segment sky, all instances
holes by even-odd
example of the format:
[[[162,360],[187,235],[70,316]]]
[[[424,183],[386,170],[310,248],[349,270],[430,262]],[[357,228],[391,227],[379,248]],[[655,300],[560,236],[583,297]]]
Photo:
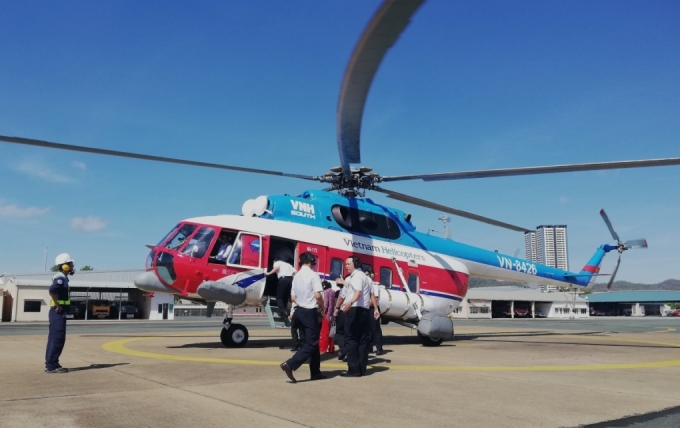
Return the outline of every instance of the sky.
[[[354,45],[380,3],[374,0],[348,1],[78,1],[25,1],[4,3],[0,23],[0,134],[78,145],[320,176],[338,163],[335,117],[341,80]],[[392,175],[671,157],[680,157],[680,3],[673,1],[430,1],[422,6],[383,61],[371,88],[363,117],[361,162],[383,175]],[[243,201],[260,195],[297,194],[323,185],[300,180],[19,146],[0,142],[0,274],[43,272],[46,252],[48,269],[57,253],[69,252],[79,266],[89,265],[98,270],[141,269],[148,250],[144,244],[155,244],[181,219],[212,214],[239,214]],[[616,280],[651,283],[680,277],[680,258],[676,246],[680,237],[680,170],[680,166],[438,182],[412,181],[388,184],[383,187],[528,228],[544,224],[567,224],[570,269],[579,270],[600,244],[614,243],[598,213],[604,207],[622,239],[647,238],[649,249],[626,251]],[[524,235],[462,218],[451,218],[452,239],[507,254],[524,253]],[[441,213],[369,194],[374,201],[411,212],[419,231],[442,234]],[[601,272],[611,272],[616,258],[609,254]]]

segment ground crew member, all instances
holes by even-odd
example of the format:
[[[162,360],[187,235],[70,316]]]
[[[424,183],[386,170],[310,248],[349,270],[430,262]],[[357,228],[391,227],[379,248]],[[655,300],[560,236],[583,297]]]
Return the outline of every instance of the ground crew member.
[[[341,375],[347,377],[359,377],[365,374],[368,362],[368,354],[371,338],[371,332],[369,307],[374,299],[372,292],[372,281],[361,270],[361,260],[357,257],[351,257],[346,260],[345,266],[350,277],[346,280],[339,278],[335,282],[344,282],[348,291],[340,310],[346,313],[345,328],[345,343],[347,355],[348,371]],[[375,303],[373,317],[377,318],[380,314]]]
[[[69,283],[68,276],[74,274],[74,261],[67,253],[63,253],[56,256],[55,263],[58,269],[58,273],[53,278],[53,282],[49,289],[51,307],[49,313],[49,332],[46,352],[45,373],[65,373],[69,370],[60,366],[59,359],[65,343],[66,335],[66,313],[70,305]]]
[[[277,309],[280,316],[288,326],[286,321],[288,317],[287,307],[290,297],[293,277],[295,270],[293,266],[277,257],[273,264],[272,270],[265,272],[266,277],[277,272],[278,282],[276,295]]]
[[[321,311],[321,317],[325,315],[323,311],[322,286],[319,275],[310,268],[316,264],[315,255],[305,251],[300,257],[300,269],[295,276],[292,285],[291,298],[296,305],[295,315],[299,323],[303,326],[305,333],[305,340],[301,349],[297,351],[293,357],[280,365],[281,368],[292,382],[296,382],[293,372],[309,359],[310,375],[312,381],[326,378],[320,371],[320,352],[319,348],[320,326],[319,311]]]

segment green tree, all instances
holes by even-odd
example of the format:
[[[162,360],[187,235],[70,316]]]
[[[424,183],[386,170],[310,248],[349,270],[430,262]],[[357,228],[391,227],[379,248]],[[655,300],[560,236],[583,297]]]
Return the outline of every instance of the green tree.
[[[87,265],[83,266],[80,270],[81,271],[90,271],[94,270],[91,266]]]
[[[59,270],[59,269],[58,265],[55,265],[50,268],[50,270],[53,272],[58,272]]]

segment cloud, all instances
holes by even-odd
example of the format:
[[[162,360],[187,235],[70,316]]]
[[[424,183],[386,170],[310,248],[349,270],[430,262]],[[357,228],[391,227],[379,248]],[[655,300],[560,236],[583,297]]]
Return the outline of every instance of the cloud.
[[[86,171],[86,164],[80,161],[73,161],[71,164],[72,167],[81,171],[84,172]]]
[[[560,196],[559,202],[563,204],[570,203],[571,201],[568,197],[562,196],[561,198]]]
[[[90,216],[85,217],[76,217],[71,220],[71,228],[74,230],[88,232],[93,232],[101,230],[105,228],[107,224],[104,220],[98,217]]]
[[[40,216],[45,214],[50,211],[50,207],[46,208],[28,207],[23,208],[13,204],[9,205],[0,200],[0,217],[15,217],[22,218]]]
[[[39,178],[50,182],[59,183],[72,183],[76,181],[69,176],[53,171],[49,166],[38,163],[25,161],[14,165],[13,169],[33,177]]]

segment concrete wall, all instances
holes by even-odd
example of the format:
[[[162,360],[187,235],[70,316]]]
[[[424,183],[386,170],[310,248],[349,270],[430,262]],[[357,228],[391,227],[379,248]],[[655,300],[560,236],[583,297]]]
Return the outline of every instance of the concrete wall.
[[[452,318],[467,319],[492,319],[491,306],[491,301],[489,300],[473,299],[471,303],[466,297],[452,314]]]
[[[143,317],[144,317],[150,320],[163,320],[163,313],[164,309],[163,305],[167,305],[167,319],[170,320],[174,319],[174,295],[163,293],[154,293],[153,297],[145,297],[143,312]],[[159,312],[159,304],[161,308]]]
[[[49,302],[50,298],[48,293],[49,287],[45,286],[25,287],[20,287],[12,282],[9,282],[4,285],[6,291],[13,296],[14,300],[12,311],[11,321],[47,321],[50,307]],[[27,301],[36,301],[40,302],[40,312],[24,312],[24,303]]]
[[[578,302],[573,306],[572,303],[553,302],[551,303],[545,303],[545,305],[550,305],[549,311],[545,312],[549,318],[562,318],[566,319],[575,318],[589,318],[589,309],[587,303]],[[572,311],[573,308],[576,311]]]

